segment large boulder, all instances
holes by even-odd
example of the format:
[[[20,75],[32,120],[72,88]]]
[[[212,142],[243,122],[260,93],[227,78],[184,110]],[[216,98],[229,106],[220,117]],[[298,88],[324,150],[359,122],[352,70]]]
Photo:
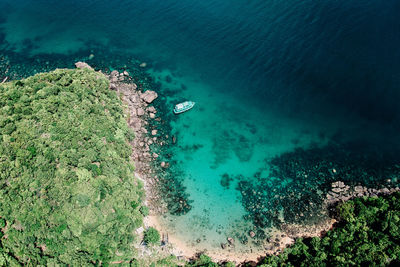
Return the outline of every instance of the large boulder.
[[[158,96],[158,94],[154,91],[149,90],[145,91],[142,95],[141,93],[141,99],[145,101],[145,102],[149,104],[153,102]]]
[[[76,68],[82,69],[87,68],[91,70],[93,70],[93,68],[91,66],[84,62],[76,62],[75,64]]]

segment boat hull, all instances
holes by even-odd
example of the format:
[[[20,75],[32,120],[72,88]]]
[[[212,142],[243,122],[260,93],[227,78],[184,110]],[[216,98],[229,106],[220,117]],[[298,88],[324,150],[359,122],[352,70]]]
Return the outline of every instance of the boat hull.
[[[187,101],[176,105],[173,111],[175,115],[176,114],[180,114],[185,112],[193,108],[195,104],[196,103],[191,101]]]

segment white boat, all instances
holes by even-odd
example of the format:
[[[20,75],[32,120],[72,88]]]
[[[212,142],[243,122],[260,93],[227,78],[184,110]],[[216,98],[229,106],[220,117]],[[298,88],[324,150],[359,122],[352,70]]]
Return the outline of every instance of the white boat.
[[[173,111],[175,114],[179,114],[187,111],[193,108],[195,104],[195,102],[191,101],[186,101],[181,103],[180,103],[176,105]]]

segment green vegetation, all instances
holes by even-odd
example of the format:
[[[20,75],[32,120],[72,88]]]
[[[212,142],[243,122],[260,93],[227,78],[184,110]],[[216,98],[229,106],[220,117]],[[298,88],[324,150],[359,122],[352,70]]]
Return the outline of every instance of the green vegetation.
[[[154,228],[153,227],[149,227],[144,233],[143,241],[147,244],[151,244],[154,245],[160,242],[160,235],[158,231]]]
[[[139,210],[144,217],[148,216],[149,214],[149,208],[146,206],[142,206]]]
[[[335,229],[328,231],[324,237],[320,238],[317,237],[297,240],[295,244],[278,256],[267,257],[264,261],[265,266],[345,266],[349,265],[358,266],[379,266],[400,263],[400,192],[389,196],[376,198],[359,198],[343,203],[337,207],[337,214],[341,220]]]
[[[121,101],[114,91],[108,89],[109,83],[105,76],[90,70],[83,70],[58,70],[33,76],[23,80],[10,82],[0,85],[0,257],[0,265],[15,265],[20,264],[41,265],[67,264],[77,266],[97,265],[115,261],[130,261],[135,255],[133,244],[136,238],[134,234],[135,229],[142,225],[142,215],[139,209],[143,197],[142,185],[133,176],[134,167],[130,161],[131,148],[128,143],[134,136],[127,126]]]
[[[208,256],[204,254],[201,254],[197,259],[193,261],[186,264],[185,266],[188,267],[219,267],[217,266],[226,267],[234,267],[235,265],[235,264],[231,262],[227,262],[218,264],[212,261],[212,259]]]

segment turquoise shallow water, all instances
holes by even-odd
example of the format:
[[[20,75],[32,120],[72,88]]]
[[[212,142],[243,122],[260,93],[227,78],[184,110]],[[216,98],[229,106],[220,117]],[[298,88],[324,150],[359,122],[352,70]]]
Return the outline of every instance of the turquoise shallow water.
[[[336,180],[378,186],[385,184],[388,179],[395,182],[399,173],[399,101],[400,53],[398,49],[400,24],[397,18],[400,8],[398,1],[330,1],[323,3],[312,1],[251,1],[238,0],[233,2],[176,0],[156,1],[123,0],[118,3],[98,0],[82,1],[12,1],[2,0],[0,6],[0,78],[16,73],[15,78],[58,67],[71,67],[76,60],[85,60],[95,67],[121,70],[127,69],[141,79],[143,70],[154,80],[141,81],[158,90],[168,104],[161,111],[168,122],[164,129],[177,137],[177,144],[169,148],[161,158],[171,162],[170,175],[182,184],[191,208],[187,213],[173,212],[163,219],[169,232],[200,249],[215,249],[231,235],[245,243],[236,247],[246,250],[264,248],[250,241],[245,242],[249,230],[256,226],[257,240],[265,240],[271,226],[279,226],[282,222],[310,224],[321,220],[320,202],[331,182]],[[171,112],[175,103],[188,99],[197,102],[195,109],[174,117]],[[147,61],[147,67],[139,72],[138,65]],[[338,174],[332,175],[332,168],[338,169]]]

